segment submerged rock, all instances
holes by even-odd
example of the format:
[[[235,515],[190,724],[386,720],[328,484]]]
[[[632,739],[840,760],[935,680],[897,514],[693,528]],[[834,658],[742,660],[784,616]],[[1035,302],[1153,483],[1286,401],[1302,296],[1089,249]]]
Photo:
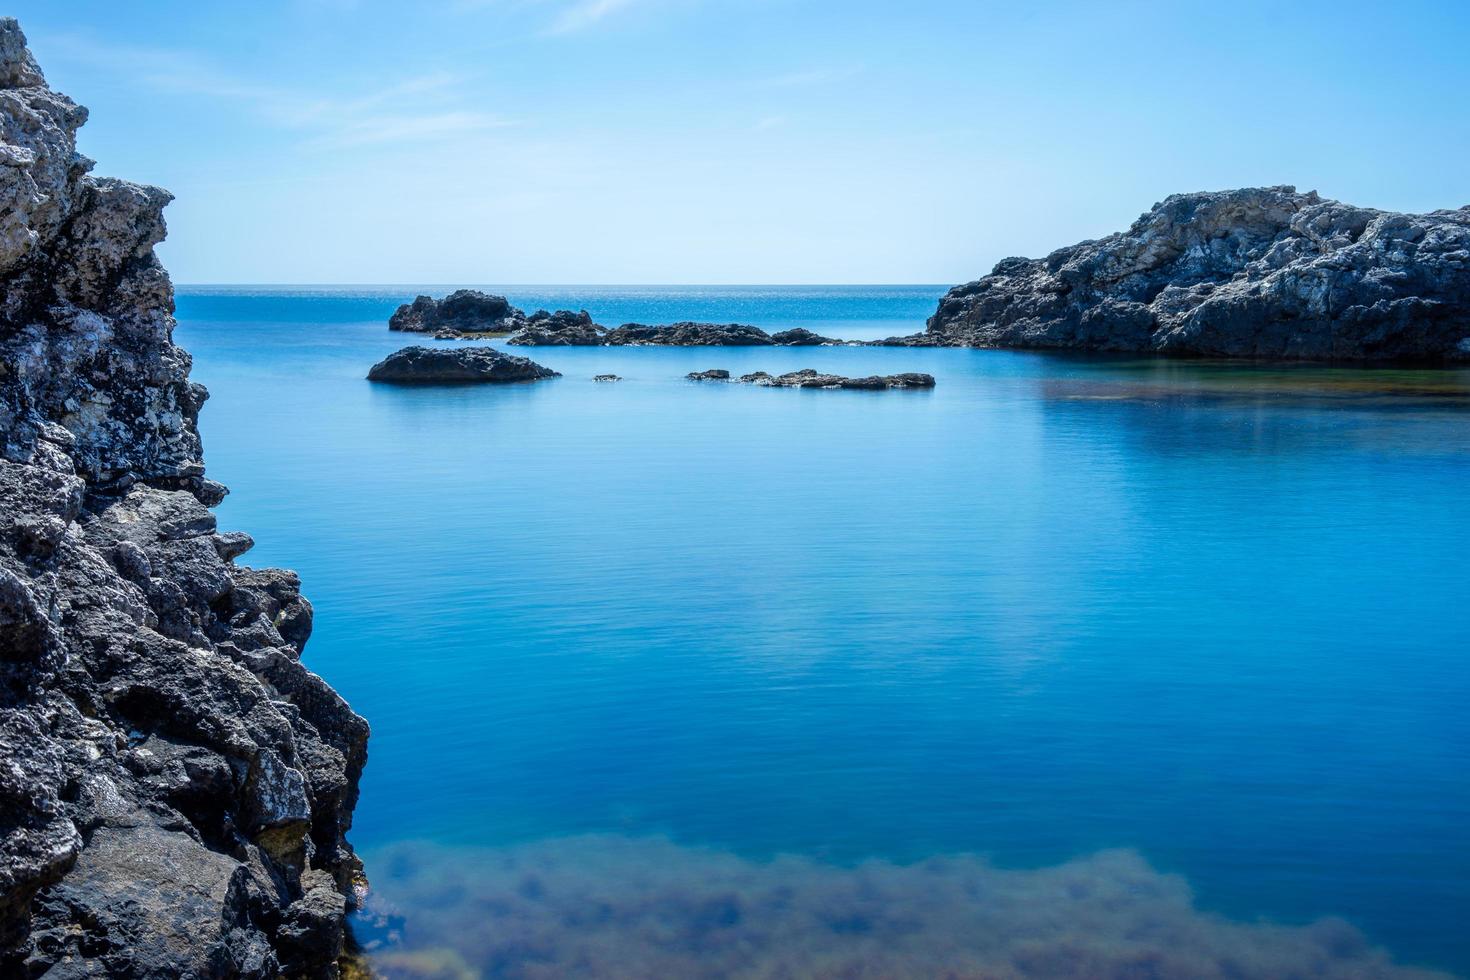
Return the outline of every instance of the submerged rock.
[[[1006,258],[986,277],[949,291],[923,334],[878,342],[893,345],[1048,348],[1264,358],[1470,360],[1470,207],[1415,215],[1359,208],[1284,186],[1171,196],[1138,219],[1127,231],[1064,248],[1042,259]]]
[[[739,382],[764,386],[834,389],[872,390],[934,388],[935,380],[932,375],[917,373],[903,373],[885,376],[872,376],[853,378],[817,372],[813,369],[804,369],[776,376],[763,371],[744,375],[739,378]]]
[[[14,19],[0,21],[0,271],[5,283],[0,330],[0,977],[335,977],[344,942],[344,913],[361,867],[346,840],[366,756],[367,724],[300,660],[313,617],[294,573],[233,564],[252,544],[247,534],[219,532],[210,509],[227,491],[205,476],[196,421],[207,392],[188,378],[189,355],[171,343],[173,289],[152,248],[163,238],[167,191],[89,175],[91,162],[74,151],[86,111],[48,88]]]
[[[661,326],[654,326],[632,323],[623,325],[608,332],[603,342],[611,346],[767,346],[773,343],[771,336],[759,328],[750,325],[697,323],[685,321]]]
[[[594,376],[593,380],[596,382],[613,382],[622,381],[621,377],[615,374],[599,374]]]
[[[372,367],[367,376],[370,381],[409,384],[514,383],[561,376],[527,358],[508,354],[489,347],[437,348],[411,346],[397,351]]]
[[[731,376],[729,370],[717,369],[712,369],[704,371],[687,373],[686,378],[689,380],[713,380],[728,381]]]

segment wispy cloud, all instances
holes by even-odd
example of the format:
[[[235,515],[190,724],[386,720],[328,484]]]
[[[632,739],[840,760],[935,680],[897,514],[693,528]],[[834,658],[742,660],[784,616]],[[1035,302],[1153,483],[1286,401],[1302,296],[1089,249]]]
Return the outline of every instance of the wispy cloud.
[[[464,106],[460,95],[469,80],[465,76],[443,71],[412,75],[373,89],[330,95],[258,81],[232,73],[188,51],[105,43],[81,36],[68,35],[47,40],[49,49],[131,77],[136,83],[160,91],[206,97],[238,104],[272,125],[302,133],[302,145],[315,148],[356,147],[412,140],[437,140],[512,125],[509,120]]]
[[[562,34],[575,32],[591,27],[610,15],[633,5],[636,0],[577,0],[559,13],[547,31],[552,34]]]

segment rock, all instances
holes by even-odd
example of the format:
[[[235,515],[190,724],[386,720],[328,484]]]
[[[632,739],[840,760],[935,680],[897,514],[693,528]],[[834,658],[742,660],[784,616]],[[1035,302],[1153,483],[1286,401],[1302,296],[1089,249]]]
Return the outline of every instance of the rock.
[[[525,358],[507,354],[490,347],[434,348],[411,346],[397,351],[372,367],[367,377],[369,381],[408,384],[514,383],[561,376],[555,372]]]
[[[773,341],[769,334],[757,327],[739,324],[717,324],[686,322],[680,322],[669,325],[653,326],[638,324],[625,324],[608,332],[602,342],[610,346],[640,346],[657,345],[680,346],[760,346],[771,345]]]
[[[622,381],[621,377],[615,374],[598,374],[592,379],[597,382],[613,382]]]
[[[772,334],[771,339],[774,344],[782,346],[806,346],[837,345],[845,342],[822,336],[804,328],[794,328]]]
[[[686,375],[687,380],[715,380],[728,381],[731,376],[729,370],[717,369],[705,370],[707,371],[693,372]]]
[[[412,303],[401,305],[389,319],[389,330],[411,332],[457,334],[465,332],[505,333],[517,328],[521,312],[513,308],[505,297],[490,295],[477,290],[460,289],[450,294],[440,302],[426,295],[418,295]]]
[[[252,544],[248,534],[220,531],[209,507],[223,499],[225,487],[205,477],[196,422],[207,393],[188,379],[189,355],[171,344],[173,289],[152,248],[164,237],[164,190],[92,176],[74,141],[87,112],[47,86],[14,19],[0,19],[0,403],[0,977],[334,977],[343,945],[346,906],[361,867],[346,840],[366,755],[368,727],[300,658],[311,629],[311,608],[294,573],[234,565]]]
[[[538,310],[525,320],[525,325],[518,328],[505,342],[512,345],[539,346],[592,346],[601,345],[607,330],[594,322],[586,310],[575,313],[563,310],[554,313]]]
[[[1263,358],[1470,361],[1470,207],[1415,215],[1360,208],[1281,186],[1171,196],[1140,217],[1127,231],[1060,249],[1043,259],[1005,258],[988,276],[949,291],[923,334],[879,342],[896,345],[1044,348]]]
[[[853,378],[817,372],[813,369],[803,369],[774,377],[766,372],[756,372],[741,376],[738,380],[742,383],[769,386],[833,389],[873,390],[896,389],[925,389],[935,387],[935,380],[930,374],[904,373],[885,376],[871,376],[860,378]]]
[[[553,313],[541,309],[529,315],[511,305],[505,297],[489,295],[479,291],[461,289],[450,294],[441,301],[421,294],[412,303],[401,305],[388,321],[390,330],[427,333],[438,339],[464,339],[512,334],[507,343],[535,345],[599,344],[606,330],[593,322],[586,310],[578,312],[560,310]]]

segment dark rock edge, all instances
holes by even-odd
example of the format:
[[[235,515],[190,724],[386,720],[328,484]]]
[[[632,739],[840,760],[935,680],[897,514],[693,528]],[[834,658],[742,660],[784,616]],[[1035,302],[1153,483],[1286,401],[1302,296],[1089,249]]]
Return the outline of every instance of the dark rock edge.
[[[93,163],[75,152],[75,135],[87,111],[47,86],[14,19],[0,19],[0,399],[0,975],[22,977],[336,977],[348,938],[344,918],[362,873],[347,838],[366,754],[368,724],[299,659],[311,631],[312,611],[293,572],[234,564],[253,544],[246,534],[219,532],[210,509],[227,491],[205,476],[196,417],[208,393],[188,378],[190,357],[172,343],[173,289],[152,248],[165,236],[162,211],[171,196],[159,189],[89,175]]]

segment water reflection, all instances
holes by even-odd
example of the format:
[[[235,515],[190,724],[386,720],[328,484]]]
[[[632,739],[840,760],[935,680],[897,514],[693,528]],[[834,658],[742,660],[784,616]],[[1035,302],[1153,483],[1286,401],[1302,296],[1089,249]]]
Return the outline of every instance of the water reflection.
[[[618,978],[875,978],[918,977],[1029,978],[1429,978],[1443,975],[1398,964],[1347,923],[1330,917],[1301,927],[1231,920],[1195,908],[1189,884],[1180,876],[1158,872],[1134,851],[1111,850],[1049,868],[1005,871],[972,854],[938,857],[911,866],[874,861],[846,868],[791,856],[760,863],[721,851],[680,846],[663,839],[599,835],[474,850],[412,843],[393,845],[368,859],[375,890],[356,928],[375,969],[389,980],[584,976]]]

